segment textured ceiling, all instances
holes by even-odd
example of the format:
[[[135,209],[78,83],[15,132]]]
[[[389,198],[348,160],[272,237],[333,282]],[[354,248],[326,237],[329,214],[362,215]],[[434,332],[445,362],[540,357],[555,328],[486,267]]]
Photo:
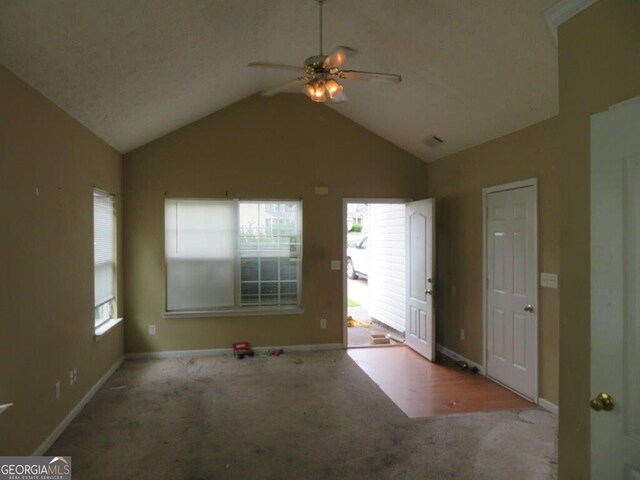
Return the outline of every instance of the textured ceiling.
[[[311,0],[1,0],[0,5],[0,62],[121,152],[128,151],[265,88],[290,79],[292,74],[247,68],[246,63],[257,60],[301,65],[305,58],[318,53],[318,6]],[[345,68],[401,73],[404,81],[398,85],[345,81],[350,101],[332,108],[424,160],[432,160],[522,128],[558,113],[557,53],[540,12],[549,0],[327,0],[325,4],[325,51],[336,45],[346,45],[360,51]],[[447,142],[433,150],[422,143],[433,133]]]

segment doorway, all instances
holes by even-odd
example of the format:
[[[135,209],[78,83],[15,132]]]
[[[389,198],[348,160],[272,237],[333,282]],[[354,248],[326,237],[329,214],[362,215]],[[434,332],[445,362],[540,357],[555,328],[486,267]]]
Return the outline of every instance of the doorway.
[[[406,311],[405,306],[405,284],[406,280],[405,261],[405,201],[354,200],[345,203],[345,247],[346,295],[346,347],[378,347],[404,344],[405,322]]]
[[[538,377],[538,344],[537,283],[538,271],[537,248],[537,181],[533,179],[524,181],[483,189],[484,217],[484,276],[486,280],[484,291],[485,361],[488,377],[504,385],[531,400],[537,403]]]

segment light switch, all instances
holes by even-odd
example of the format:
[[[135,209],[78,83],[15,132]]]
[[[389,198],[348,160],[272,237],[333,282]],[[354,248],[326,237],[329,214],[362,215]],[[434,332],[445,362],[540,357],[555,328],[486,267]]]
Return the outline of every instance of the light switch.
[[[331,270],[340,270],[341,268],[341,261],[339,260],[332,260],[331,263]]]
[[[557,274],[549,273],[541,273],[541,286],[547,288],[552,288],[557,289],[558,287],[558,276]]]

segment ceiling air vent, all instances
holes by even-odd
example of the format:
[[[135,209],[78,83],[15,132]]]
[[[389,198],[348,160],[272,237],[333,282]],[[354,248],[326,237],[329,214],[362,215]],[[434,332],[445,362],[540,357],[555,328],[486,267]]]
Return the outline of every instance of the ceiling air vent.
[[[424,144],[431,148],[434,148],[439,146],[446,142],[438,136],[433,135],[424,140]]]

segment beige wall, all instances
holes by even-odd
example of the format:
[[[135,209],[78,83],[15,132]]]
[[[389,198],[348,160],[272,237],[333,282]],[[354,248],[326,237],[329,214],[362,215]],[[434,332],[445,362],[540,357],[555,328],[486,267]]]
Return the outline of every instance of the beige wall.
[[[559,175],[560,149],[559,118],[555,117],[530,127],[429,164],[428,173],[429,195],[437,199],[438,317],[438,343],[478,363],[483,364],[483,327],[482,304],[483,280],[482,263],[483,253],[482,188],[535,177],[538,181],[539,223],[539,272],[559,273]],[[539,374],[540,396],[558,405],[559,340],[559,290],[539,288]],[[465,340],[460,339],[460,328],[465,329]],[[458,295],[453,295],[454,286]]]
[[[118,327],[98,343],[93,340],[93,262],[92,184],[96,184],[113,192],[121,192],[122,157],[90,132],[0,65],[0,229],[0,404],[15,403],[0,418],[0,455],[30,455],[36,449],[96,382],[122,356],[123,346],[122,328]],[[69,369],[78,368],[79,380],[74,386],[69,386]],[[55,400],[55,381],[62,383],[61,399]]]
[[[313,103],[301,95],[281,95],[271,98],[253,96],[125,155],[125,240],[127,280],[126,285],[126,352],[220,348],[229,348],[233,341],[247,340],[256,346],[342,343],[342,272],[330,270],[330,260],[342,258],[342,201],[343,197],[422,198],[426,192],[426,164],[328,108]],[[165,308],[164,228],[164,194],[173,197],[264,199],[303,198],[303,233],[304,251],[302,304],[306,310],[305,314],[261,317],[163,319],[161,315]],[[314,186],[329,186],[329,196],[314,196]],[[148,336],[148,324],[157,324],[157,336]],[[320,318],[327,318],[327,329],[320,329]]]
[[[562,275],[561,325],[560,422],[559,463],[561,479],[586,479],[589,475],[589,424],[590,414],[588,403],[590,396],[590,245],[589,240],[590,218],[589,197],[590,179],[590,115],[606,110],[611,105],[640,94],[640,2],[636,0],[599,0],[597,3],[561,26],[559,32],[560,113],[563,150],[560,181],[561,197],[561,263]],[[599,388],[594,384],[593,392]]]

